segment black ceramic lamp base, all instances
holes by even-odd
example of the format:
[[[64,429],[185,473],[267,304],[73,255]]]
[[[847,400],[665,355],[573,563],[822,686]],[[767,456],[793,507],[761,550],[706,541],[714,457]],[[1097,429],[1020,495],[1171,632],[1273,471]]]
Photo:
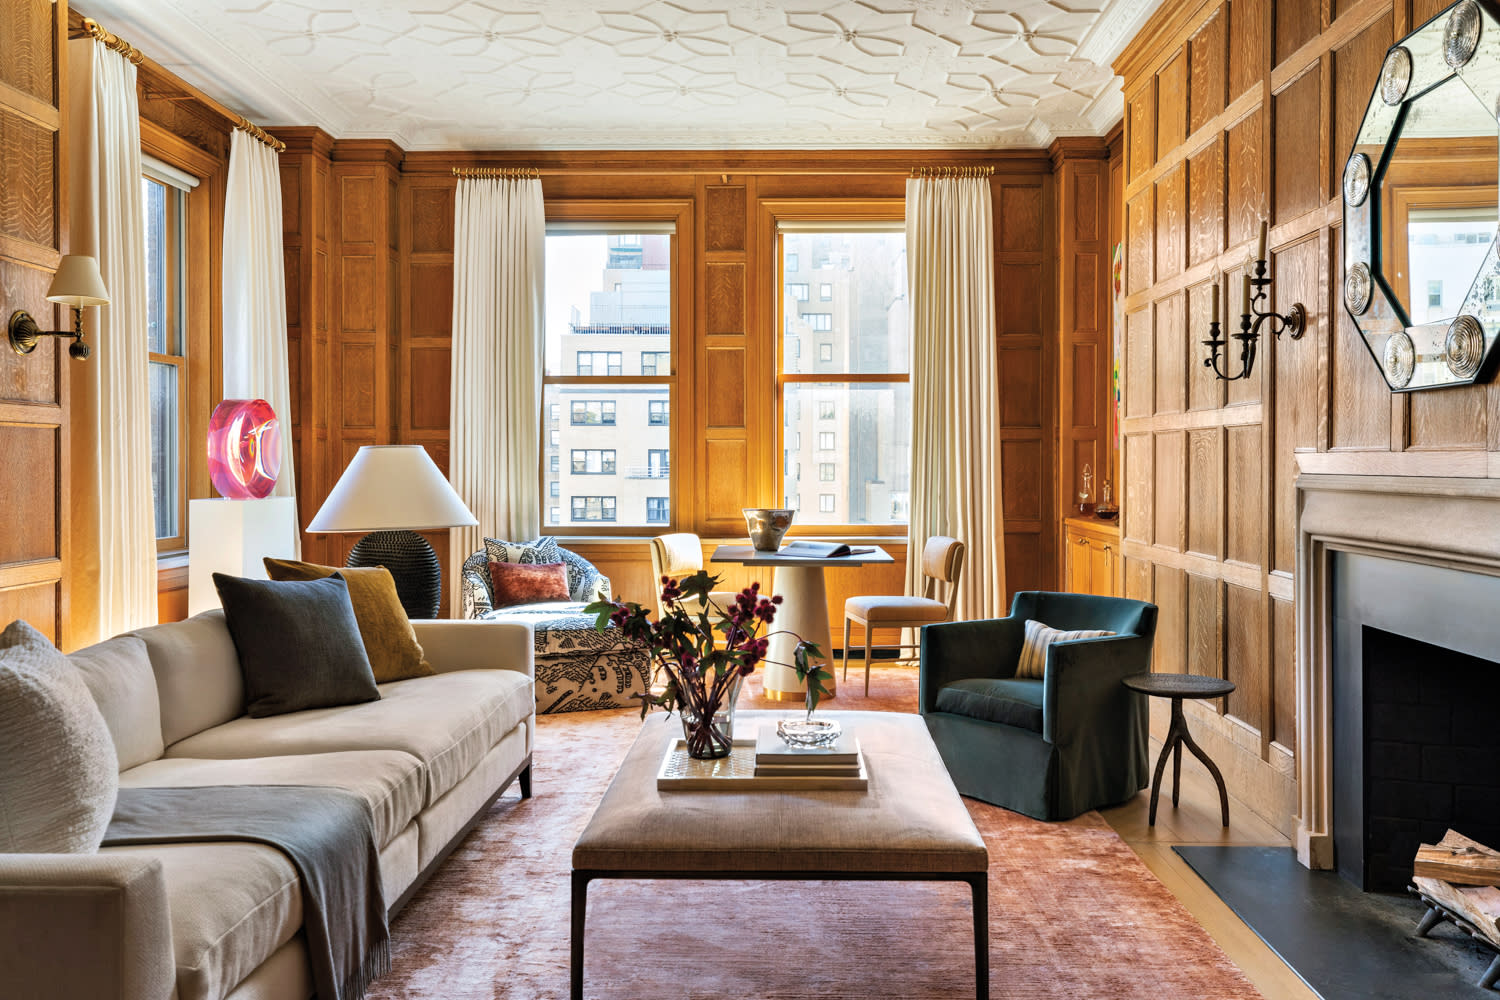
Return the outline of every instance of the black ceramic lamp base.
[[[392,574],[401,604],[410,619],[430,619],[438,617],[441,605],[441,567],[434,549],[420,534],[406,530],[375,531],[364,536],[355,544],[346,561],[346,566],[353,568],[383,566]]]

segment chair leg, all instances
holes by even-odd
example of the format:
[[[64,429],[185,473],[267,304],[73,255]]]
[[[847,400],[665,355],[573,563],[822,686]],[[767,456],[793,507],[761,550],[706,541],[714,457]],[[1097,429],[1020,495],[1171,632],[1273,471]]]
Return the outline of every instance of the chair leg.
[[[872,658],[873,621],[865,621],[865,656],[864,669],[865,673],[864,694],[868,698],[869,691],[870,673]]]
[[[851,621],[847,613],[844,617],[843,628],[843,644],[842,648],[843,670],[843,675],[842,680],[847,681],[847,669],[851,651],[850,647],[851,635]]]

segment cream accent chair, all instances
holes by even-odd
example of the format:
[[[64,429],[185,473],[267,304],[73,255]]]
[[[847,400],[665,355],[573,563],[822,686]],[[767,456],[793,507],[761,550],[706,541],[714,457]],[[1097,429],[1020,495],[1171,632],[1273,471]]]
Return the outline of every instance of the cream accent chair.
[[[921,567],[924,579],[924,588],[922,597],[892,596],[858,596],[847,598],[844,611],[843,675],[846,680],[851,638],[851,623],[859,623],[864,629],[865,695],[868,697],[873,628],[919,628],[924,625],[949,621],[953,616],[958,584],[966,550],[964,543],[951,537],[933,535],[923,547]],[[946,584],[946,600],[936,600],[937,585],[940,581]],[[914,645],[897,644],[896,649],[916,649]]]
[[[697,534],[685,532],[657,536],[651,540],[651,556],[658,617],[665,611],[660,598],[661,580],[664,576],[679,579],[703,570],[702,542]],[[725,608],[736,599],[737,591],[711,591],[710,600],[720,608]],[[699,607],[696,601],[682,601],[682,607],[697,615]]]

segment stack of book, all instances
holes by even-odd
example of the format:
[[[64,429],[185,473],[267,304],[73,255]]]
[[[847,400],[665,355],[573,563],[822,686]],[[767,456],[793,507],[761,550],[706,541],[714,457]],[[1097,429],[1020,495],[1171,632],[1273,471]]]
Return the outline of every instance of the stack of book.
[[[773,726],[761,726],[757,732],[755,767],[755,777],[839,777],[857,779],[861,777],[862,763],[858,739],[847,731],[843,732],[834,743],[821,747],[797,747],[786,744],[777,734]]]

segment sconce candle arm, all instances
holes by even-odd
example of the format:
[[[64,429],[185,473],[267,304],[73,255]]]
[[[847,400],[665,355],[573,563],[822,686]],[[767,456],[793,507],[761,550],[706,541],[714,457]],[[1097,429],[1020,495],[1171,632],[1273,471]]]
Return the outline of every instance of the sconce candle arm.
[[[9,343],[15,352],[22,355],[30,354],[36,347],[41,337],[48,336],[71,338],[69,353],[71,357],[81,360],[89,357],[90,349],[84,340],[82,308],[73,307],[74,324],[72,330],[49,331],[40,329],[32,316],[26,310],[15,310],[9,319],[8,328]]]
[[[1267,261],[1258,258],[1254,265],[1254,274],[1245,280],[1255,290],[1248,298],[1248,310],[1240,316],[1240,330],[1229,338],[1240,342],[1240,371],[1232,376],[1221,365],[1221,353],[1224,365],[1229,363],[1227,348],[1228,340],[1221,336],[1220,325],[1216,318],[1210,325],[1210,338],[1202,342],[1211,352],[1203,364],[1213,370],[1217,378],[1228,382],[1250,377],[1262,326],[1269,324],[1269,331],[1279,339],[1283,332],[1288,333],[1292,339],[1300,339],[1306,328],[1306,310],[1302,303],[1295,303],[1286,315],[1263,310],[1261,304],[1263,300],[1269,301],[1268,289],[1273,279],[1267,275]]]

